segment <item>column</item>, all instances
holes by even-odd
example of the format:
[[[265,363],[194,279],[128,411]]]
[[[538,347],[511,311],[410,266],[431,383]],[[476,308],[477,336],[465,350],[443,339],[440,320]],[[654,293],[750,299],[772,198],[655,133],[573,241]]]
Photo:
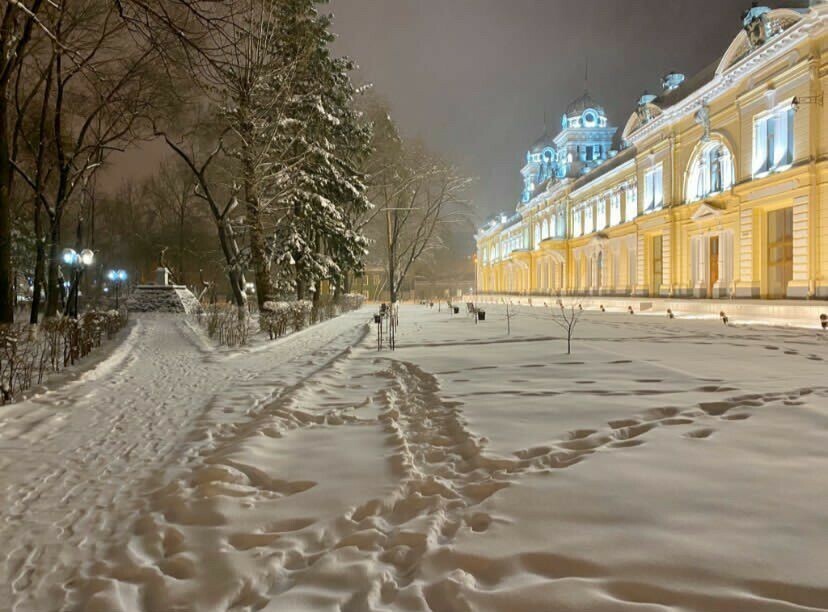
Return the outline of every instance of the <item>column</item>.
[[[809,296],[810,290],[810,274],[809,257],[810,253],[809,226],[809,202],[807,196],[802,196],[794,199],[793,214],[793,262],[792,279],[787,288],[787,297],[794,298],[804,298]]]
[[[736,284],[735,297],[740,298],[750,298],[759,297],[760,291],[759,279],[754,277],[754,242],[755,234],[753,208],[740,210],[739,278]]]

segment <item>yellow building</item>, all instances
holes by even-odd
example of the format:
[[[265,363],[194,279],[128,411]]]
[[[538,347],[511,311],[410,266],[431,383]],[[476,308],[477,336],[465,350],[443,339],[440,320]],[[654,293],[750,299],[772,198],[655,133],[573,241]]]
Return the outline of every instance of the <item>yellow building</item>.
[[[822,95],[828,75],[828,3],[818,2],[804,11],[755,7],[744,14],[743,27],[719,61],[689,80],[674,72],[664,77],[661,95],[644,95],[623,130],[621,151],[609,150],[615,130],[607,124],[603,109],[586,94],[571,104],[562,120],[562,131],[552,139],[545,135],[527,154],[523,198],[514,213],[499,215],[477,232],[477,289],[479,293],[666,296],[675,297],[828,298],[828,132]]]

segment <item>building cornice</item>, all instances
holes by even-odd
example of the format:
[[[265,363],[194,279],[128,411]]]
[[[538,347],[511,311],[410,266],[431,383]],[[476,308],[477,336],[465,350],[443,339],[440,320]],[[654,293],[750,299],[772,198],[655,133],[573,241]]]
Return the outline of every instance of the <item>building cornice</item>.
[[[812,31],[823,24],[828,17],[826,11],[813,9],[798,22],[772,40],[742,58],[722,72],[715,75],[712,80],[675,105],[664,109],[658,116],[628,135],[627,140],[638,146],[652,136],[696,111],[702,102],[710,103],[729,91],[745,78],[765,67],[771,62],[786,53],[809,37]]]

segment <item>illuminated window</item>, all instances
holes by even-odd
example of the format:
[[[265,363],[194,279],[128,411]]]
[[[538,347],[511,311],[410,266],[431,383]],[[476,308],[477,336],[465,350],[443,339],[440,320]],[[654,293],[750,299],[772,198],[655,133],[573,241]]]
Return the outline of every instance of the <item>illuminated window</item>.
[[[637,199],[638,195],[637,185],[631,185],[627,187],[625,195],[625,221],[628,222],[632,221],[637,217],[638,211]]]
[[[794,149],[794,110],[789,106],[758,118],[754,124],[754,139],[753,172],[754,176],[763,176],[769,173],[785,169],[792,164]]]
[[[595,227],[597,231],[603,229],[607,226],[606,209],[606,201],[603,199],[597,203],[596,210],[596,218]]]
[[[645,177],[645,196],[644,209],[648,212],[661,208],[663,204],[663,164],[659,164],[646,172]]]
[[[733,164],[732,157],[728,148],[719,142],[712,142],[704,146],[693,161],[688,178],[687,191],[687,201],[690,202],[699,200],[707,196],[729,189],[733,183]]]
[[[588,205],[584,210],[584,234],[589,234],[593,232],[594,228],[593,207]]]
[[[614,192],[610,198],[610,226],[614,226],[620,224],[622,219],[621,212],[621,197],[619,192]]]

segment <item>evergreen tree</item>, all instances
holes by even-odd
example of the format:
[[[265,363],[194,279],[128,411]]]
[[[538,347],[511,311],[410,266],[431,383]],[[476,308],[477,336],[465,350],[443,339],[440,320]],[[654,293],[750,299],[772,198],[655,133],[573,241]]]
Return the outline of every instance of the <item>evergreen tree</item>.
[[[318,13],[316,0],[279,0],[279,56],[292,69],[289,99],[283,108],[284,115],[280,122],[281,155],[272,174],[278,178],[272,185],[279,202],[273,242],[274,259],[283,290],[293,290],[301,300],[324,279],[339,287],[347,270],[360,270],[368,242],[356,228],[353,219],[370,207],[362,175],[358,169],[361,159],[369,151],[370,131],[355,108],[354,99],[359,92],[351,82],[350,73],[354,67],[350,59],[333,57],[329,47],[334,37],[330,32],[331,17]],[[283,88],[285,83],[274,83]]]

